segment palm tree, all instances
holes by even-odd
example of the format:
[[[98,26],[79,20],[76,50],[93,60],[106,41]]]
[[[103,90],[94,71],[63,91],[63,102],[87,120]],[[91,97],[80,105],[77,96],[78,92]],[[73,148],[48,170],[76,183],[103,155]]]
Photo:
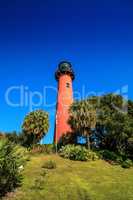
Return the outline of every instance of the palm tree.
[[[31,143],[36,143],[40,141],[43,137],[44,136],[45,136],[48,131],[49,127],[49,118],[48,113],[42,110],[37,110],[35,111],[34,111],[30,113],[25,117],[22,127],[24,133],[28,136],[31,141]]]
[[[83,101],[78,101],[74,102],[70,108],[70,114],[69,123],[73,131],[77,133],[80,133],[81,135],[86,137],[86,141],[88,149],[90,149],[90,136],[92,133],[92,129],[95,128],[96,124],[96,113],[95,109],[91,106],[88,100],[81,100]]]

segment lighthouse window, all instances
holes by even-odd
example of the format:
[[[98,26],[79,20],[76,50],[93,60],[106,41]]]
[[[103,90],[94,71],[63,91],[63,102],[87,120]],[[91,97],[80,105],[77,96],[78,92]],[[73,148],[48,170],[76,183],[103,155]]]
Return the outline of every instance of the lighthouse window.
[[[66,83],[66,87],[69,88],[70,87],[70,83]]]

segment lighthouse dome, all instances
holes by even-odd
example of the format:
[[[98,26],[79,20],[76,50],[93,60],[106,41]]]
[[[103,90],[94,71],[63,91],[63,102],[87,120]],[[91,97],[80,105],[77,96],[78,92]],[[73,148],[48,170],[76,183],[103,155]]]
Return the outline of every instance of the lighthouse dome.
[[[57,70],[55,75],[57,80],[58,80],[60,75],[63,74],[69,74],[72,78],[73,80],[74,78],[74,74],[71,63],[67,61],[63,61],[61,62],[60,62],[58,66],[58,70]]]
[[[59,66],[59,70],[62,72],[68,71],[72,71],[72,66],[70,62],[64,61],[62,62],[60,62],[58,68]]]

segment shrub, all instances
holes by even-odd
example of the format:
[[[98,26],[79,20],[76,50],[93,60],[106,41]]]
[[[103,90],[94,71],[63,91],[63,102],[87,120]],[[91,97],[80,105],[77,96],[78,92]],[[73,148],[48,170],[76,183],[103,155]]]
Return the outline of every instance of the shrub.
[[[31,190],[43,190],[44,188],[44,182],[45,184],[44,179],[43,177],[37,177],[39,178],[35,179],[34,184],[31,186]]]
[[[49,160],[47,161],[46,161],[42,167],[42,168],[51,169],[55,169],[56,168],[56,164],[55,161]]]
[[[16,131],[8,133],[5,134],[5,135],[8,140],[13,143],[18,144],[19,144],[19,134],[16,133]]]
[[[25,148],[19,145],[15,145],[17,146],[14,146],[14,152],[13,153],[15,157],[16,155],[17,159],[18,157],[17,162],[19,166],[24,165],[25,165],[26,161],[29,161],[30,159],[29,151]]]
[[[95,152],[89,151],[84,147],[72,145],[66,145],[68,146],[64,146],[60,149],[59,154],[61,156],[65,158],[67,158],[71,160],[84,161],[93,160],[97,160],[98,158],[98,157]]]
[[[126,158],[128,157],[124,154],[117,154],[108,150],[103,150],[98,152],[100,154],[101,158],[106,160],[107,161],[108,161],[112,164],[119,164],[124,168],[129,168],[133,166],[133,164],[132,160]]]
[[[73,132],[65,132],[67,133],[63,133],[61,138],[60,139],[59,144],[58,142],[58,147],[61,148],[61,147],[69,144],[73,145],[71,144],[76,144],[77,142],[77,134]]]
[[[7,192],[11,191],[20,184],[21,180],[21,176],[19,172],[19,167],[20,167],[18,163],[18,159],[19,159],[14,153],[14,145],[10,142],[7,140],[0,140],[0,196],[2,196]]]
[[[101,158],[102,158],[108,161],[110,160],[113,161],[117,161],[118,157],[118,155],[113,152],[112,152],[108,150],[104,150],[99,152],[101,156]]]
[[[132,137],[128,139],[127,144],[127,152],[130,158],[133,159],[133,137]]]
[[[123,168],[129,168],[133,166],[133,162],[129,159],[128,159],[124,161],[123,162],[121,165]]]
[[[54,151],[53,145],[49,144],[44,145],[36,144],[38,145],[33,145],[31,149],[30,148],[31,153],[35,154],[33,153],[39,153],[52,154]]]

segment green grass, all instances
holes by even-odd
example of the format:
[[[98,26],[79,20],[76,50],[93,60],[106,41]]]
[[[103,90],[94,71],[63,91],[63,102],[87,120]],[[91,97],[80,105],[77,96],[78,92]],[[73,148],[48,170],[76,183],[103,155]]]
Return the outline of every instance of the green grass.
[[[38,155],[33,157],[27,164],[23,173],[24,177],[22,186],[16,190],[14,194],[6,198],[6,200],[133,200],[133,168],[129,169],[124,169],[119,166],[113,166],[104,161],[100,160],[92,162],[83,162],[66,160],[56,155],[52,155],[46,156],[42,155]],[[46,161],[51,160],[55,161],[57,166],[56,169],[51,169],[47,170],[42,167]]]

